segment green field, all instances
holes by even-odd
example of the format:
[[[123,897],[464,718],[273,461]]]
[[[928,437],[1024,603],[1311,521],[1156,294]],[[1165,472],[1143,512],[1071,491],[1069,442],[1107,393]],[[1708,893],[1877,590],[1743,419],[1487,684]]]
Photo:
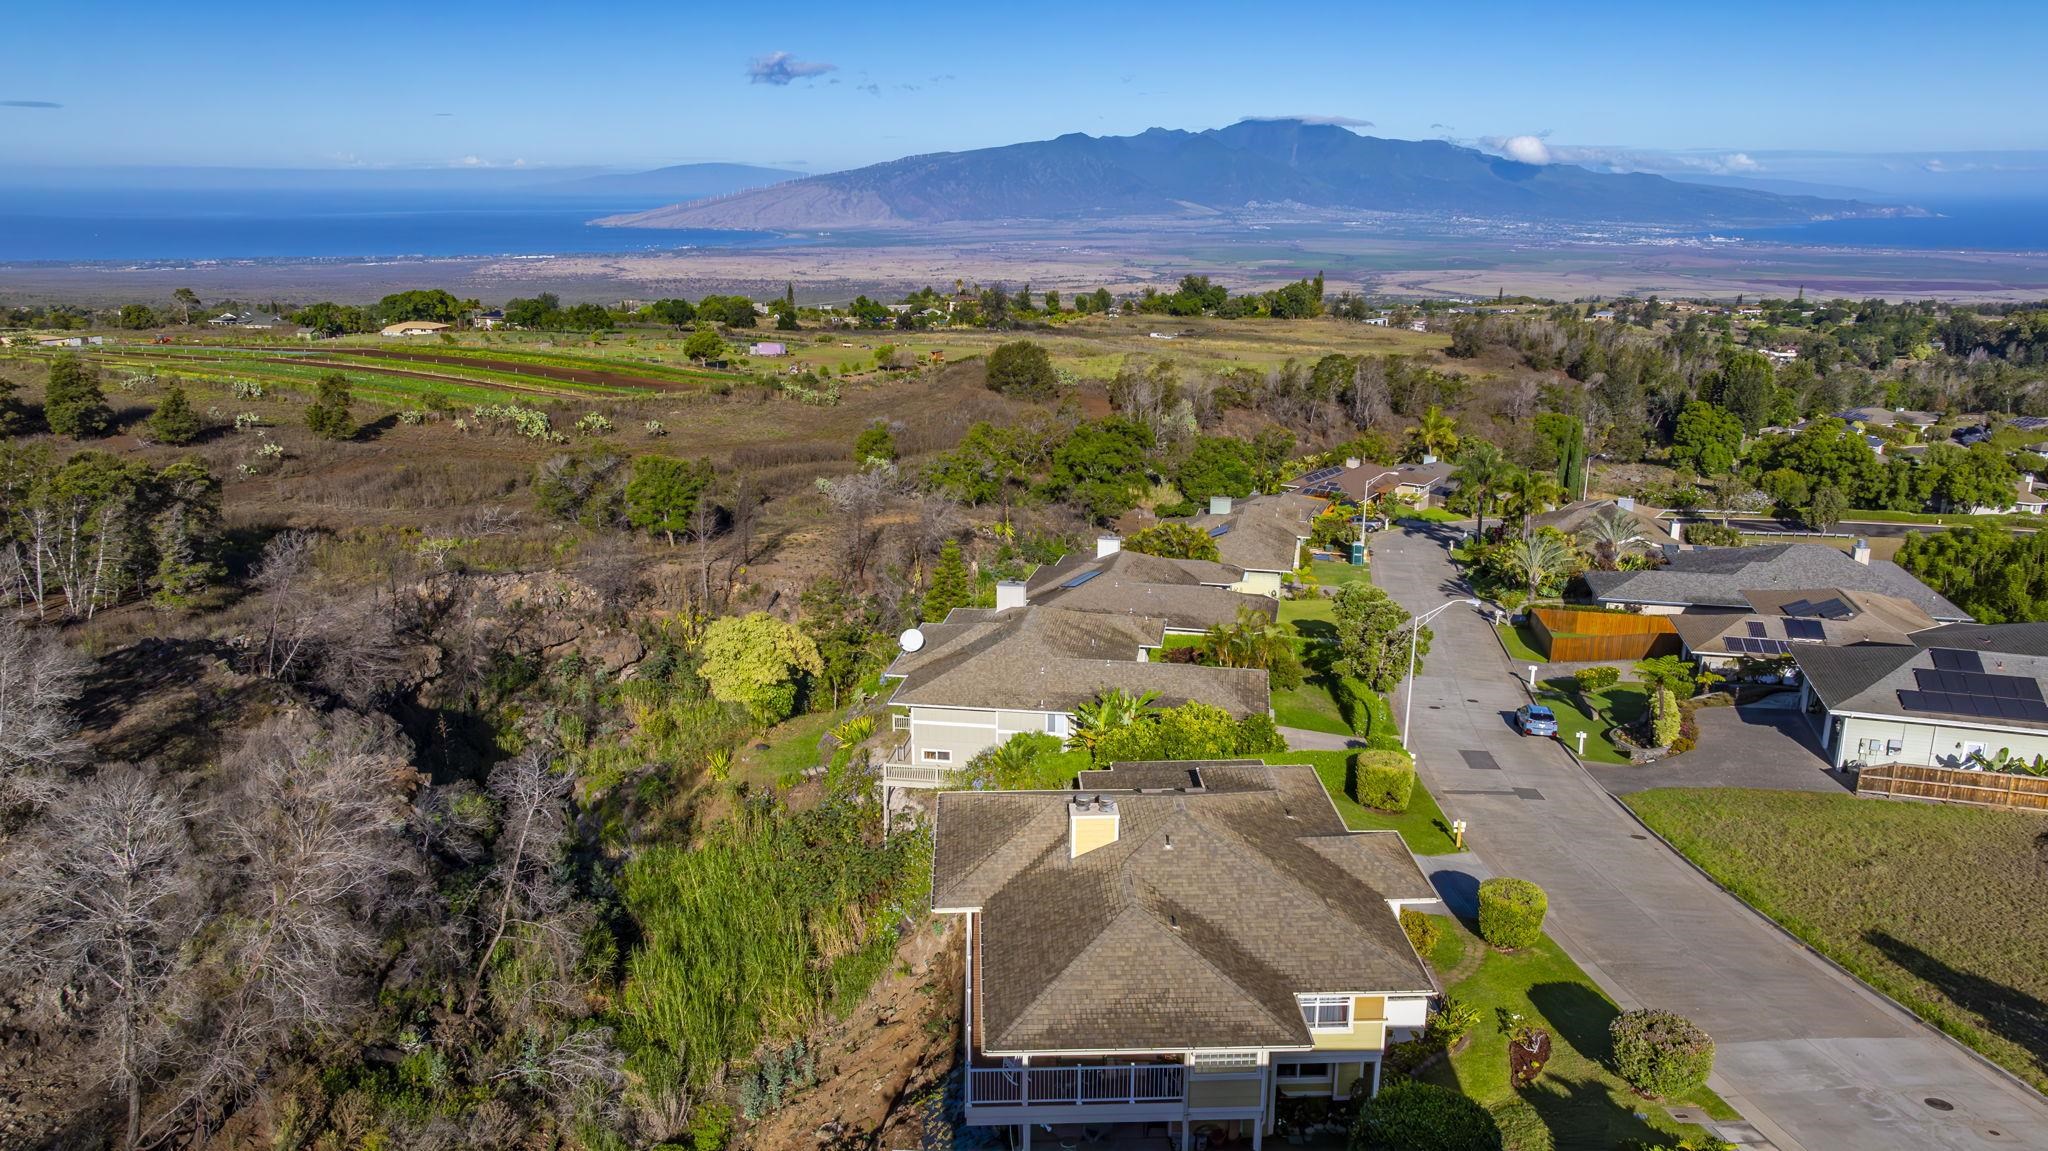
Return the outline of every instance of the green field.
[[[1736,789],[1659,789],[1628,796],[1625,800],[1642,819],[1725,887],[1867,982],[2040,1089],[2048,1092],[2048,839],[2048,817],[1971,808],[1862,799],[1853,796]]]

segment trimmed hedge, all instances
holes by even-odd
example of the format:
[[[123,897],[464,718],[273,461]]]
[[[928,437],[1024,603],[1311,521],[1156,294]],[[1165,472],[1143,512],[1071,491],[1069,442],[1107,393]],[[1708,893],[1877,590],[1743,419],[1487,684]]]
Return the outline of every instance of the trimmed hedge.
[[[1363,1105],[1352,1129],[1349,1144],[1352,1151],[1503,1151],[1502,1134],[1488,1112],[1471,1098],[1448,1088],[1417,1082],[1398,1082],[1386,1087]]]
[[[1416,773],[1412,761],[1405,752],[1367,749],[1354,754],[1347,763],[1346,790],[1350,797],[1365,807],[1387,812],[1400,813],[1408,810],[1416,780]]]
[[[1578,689],[1581,694],[1602,692],[1618,683],[1621,675],[1620,670],[1611,666],[1602,665],[1578,670],[1572,674]]]
[[[1501,1133],[1504,1151],[1553,1151],[1555,1144],[1551,1131],[1534,1106],[1525,1100],[1516,1099],[1493,1108],[1491,1113]]]
[[[1427,958],[1441,938],[1443,930],[1443,922],[1440,917],[1423,913],[1412,908],[1402,908],[1399,913],[1399,920],[1404,932],[1418,955]]]
[[[1710,1036],[1691,1021],[1670,1012],[1651,1009],[1639,1009],[1618,1015],[1610,1024],[1617,1074],[1639,1092],[1656,1099],[1682,1094],[1704,1085],[1712,1070],[1715,1046]]]
[[[1540,887],[1526,880],[1507,877],[1495,877],[1481,882],[1478,892],[1478,911],[1479,933],[1486,942],[1500,949],[1513,950],[1533,945],[1541,938],[1542,927],[1547,908],[1547,896]]]

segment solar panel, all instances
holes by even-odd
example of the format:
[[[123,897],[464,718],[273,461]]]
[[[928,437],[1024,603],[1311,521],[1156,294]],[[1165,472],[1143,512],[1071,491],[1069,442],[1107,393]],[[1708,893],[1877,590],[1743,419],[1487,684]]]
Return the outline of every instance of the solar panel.
[[[1761,645],[1764,654],[1783,655],[1789,653],[1789,645],[1787,641],[1776,639],[1767,639],[1758,641],[1752,641]]]
[[[1223,523],[1212,528],[1208,531],[1208,535],[1212,537],[1219,537],[1228,533],[1231,529],[1230,523]]]
[[[1768,634],[1765,626],[1762,622],[1756,621],[1748,621],[1747,626],[1748,634],[1753,637],[1763,637]]]
[[[1805,599],[1801,599],[1785,605],[1780,609],[1786,616],[1807,616],[1816,614],[1815,605]]]
[[[1096,568],[1079,574],[1064,582],[1060,587],[1067,588],[1076,588],[1084,584],[1102,574],[1102,569]]]
[[[1810,619],[1787,619],[1784,624],[1784,632],[1790,640],[1816,642],[1825,640],[1823,627],[1819,621]]]
[[[1728,636],[1723,639],[1724,648],[1731,651],[1739,651],[1746,652],[1748,641],[1745,637]]]
[[[1924,692],[1937,692],[1957,696],[1991,700],[2006,699],[2039,702],[2043,699],[2039,683],[2027,677],[1997,675],[1975,672],[1915,669],[1916,685]]]
[[[1855,615],[1854,610],[1845,602],[1838,598],[1832,598],[1814,606],[1814,613],[1829,619],[1845,619]]]
[[[1945,670],[1981,672],[1983,668],[1979,654],[1973,651],[1939,648],[1934,648],[1931,653],[1934,667]]]

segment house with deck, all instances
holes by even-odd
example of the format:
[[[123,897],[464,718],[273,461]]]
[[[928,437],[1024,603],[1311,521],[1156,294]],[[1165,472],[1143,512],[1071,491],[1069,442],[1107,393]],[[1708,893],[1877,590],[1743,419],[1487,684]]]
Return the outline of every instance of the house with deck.
[[[1422,1029],[1437,986],[1397,922],[1401,906],[1433,902],[1437,896],[1396,833],[1348,831],[1310,766],[1225,761],[1127,764],[1082,773],[1075,790],[1042,792],[943,792],[936,798],[933,911],[958,918],[965,942],[963,1044],[966,1126],[1011,1128],[1013,1148],[1107,1145],[1141,1139],[1154,1146],[1263,1146],[1292,1097],[1351,1099],[1378,1090],[1385,1047]]]

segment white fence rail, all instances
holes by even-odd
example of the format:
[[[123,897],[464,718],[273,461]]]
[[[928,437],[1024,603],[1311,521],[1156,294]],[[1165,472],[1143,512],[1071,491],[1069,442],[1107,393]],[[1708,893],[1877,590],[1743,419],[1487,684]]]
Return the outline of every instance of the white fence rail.
[[[1073,1067],[978,1068],[970,1070],[967,1103],[971,1106],[1017,1106],[1164,1103],[1181,1101],[1185,1094],[1184,1066],[1167,1064],[1114,1064]]]
[[[882,776],[884,785],[934,788],[945,786],[954,775],[953,767],[884,762]]]

